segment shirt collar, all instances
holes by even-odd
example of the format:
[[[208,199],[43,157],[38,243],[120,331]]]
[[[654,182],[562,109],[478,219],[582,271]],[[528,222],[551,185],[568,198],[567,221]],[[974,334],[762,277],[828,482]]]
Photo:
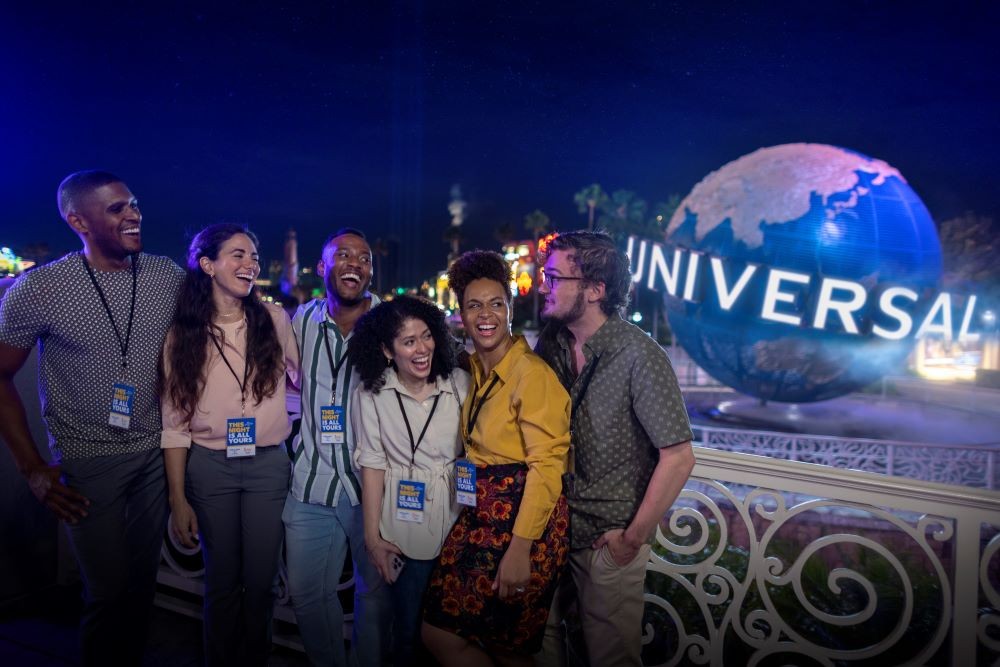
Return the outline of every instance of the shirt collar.
[[[513,344],[501,360],[493,369],[493,370],[502,381],[506,383],[517,361],[526,353],[531,351],[526,339],[521,335],[515,335],[513,338]],[[484,375],[482,365],[477,352],[470,357],[471,364],[474,372],[474,380],[477,384],[481,384]]]
[[[398,374],[394,368],[390,366],[385,369],[384,376],[385,381],[382,388],[384,390],[395,390],[412,398],[412,394],[407,389],[398,378]],[[430,397],[442,392],[452,394],[454,393],[449,378],[438,377],[435,381]]]
[[[311,317],[315,322],[326,325],[330,329],[334,331],[340,336],[340,331],[334,320],[330,317],[327,305],[327,298],[316,300],[317,306],[312,312]],[[378,296],[370,292],[366,292],[365,296],[370,299],[370,305],[369,310],[380,304],[381,300]],[[341,336],[345,341],[352,336],[353,330],[346,336]]]

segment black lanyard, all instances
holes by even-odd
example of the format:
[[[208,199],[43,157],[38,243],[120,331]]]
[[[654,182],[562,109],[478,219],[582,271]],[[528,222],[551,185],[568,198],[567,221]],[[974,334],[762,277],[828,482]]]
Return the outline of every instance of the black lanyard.
[[[335,364],[328,338],[328,323],[323,322],[323,336],[324,344],[330,367],[332,373],[331,390],[331,404],[336,405],[336,392],[338,381],[338,376],[341,369],[348,357],[346,353],[342,354],[339,362]]]
[[[499,380],[499,376],[494,373],[494,377],[483,394],[477,402],[475,399],[476,392],[473,393],[473,399],[470,405],[470,413],[467,421],[466,438],[471,445],[471,440],[473,429],[483,405],[490,397],[490,393]]]
[[[223,349],[215,335],[210,332],[212,340],[219,352],[222,359],[236,381],[241,391],[241,416],[245,416],[246,389],[249,372],[249,363],[245,363],[243,379],[242,382],[223,352]]]
[[[133,324],[137,289],[137,269],[138,255],[131,255],[132,295],[128,322],[124,339],[122,338],[103,290],[97,282],[94,272],[84,254],[81,253],[80,257],[105,310],[120,347],[122,358],[122,370],[127,369],[127,358]]]
[[[576,393],[576,400],[572,400],[571,413],[571,420],[573,419],[578,408],[582,403],[594,374],[600,358],[600,356],[597,356],[592,359],[580,390]]]
[[[417,440],[413,440],[413,433],[404,408],[399,390],[394,389],[398,403],[407,431],[411,446],[411,469],[414,464],[415,458],[415,454],[424,436],[433,417],[441,395],[441,392],[436,395],[429,415]]]

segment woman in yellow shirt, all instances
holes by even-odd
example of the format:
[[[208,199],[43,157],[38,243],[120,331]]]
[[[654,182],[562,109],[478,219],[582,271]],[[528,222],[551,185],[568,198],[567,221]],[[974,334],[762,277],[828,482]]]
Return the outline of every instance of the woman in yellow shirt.
[[[463,324],[476,349],[471,359],[473,383],[463,408],[460,427],[475,474],[475,505],[465,507],[443,546],[425,598],[423,640],[444,666],[506,664],[531,664],[531,655],[540,649],[547,616],[558,578],[568,556],[568,511],[562,487],[569,445],[570,398],[551,369],[531,351],[523,337],[510,334],[512,273],[500,254],[474,250],[463,255],[449,268],[449,282],[459,299]]]

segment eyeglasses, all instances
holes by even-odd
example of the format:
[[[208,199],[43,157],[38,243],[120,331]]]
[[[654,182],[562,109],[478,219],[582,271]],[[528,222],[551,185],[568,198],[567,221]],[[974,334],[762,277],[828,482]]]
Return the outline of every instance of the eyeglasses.
[[[584,279],[581,277],[563,276],[555,275],[543,272],[542,277],[542,281],[545,286],[551,290],[556,288],[559,281],[580,281]]]

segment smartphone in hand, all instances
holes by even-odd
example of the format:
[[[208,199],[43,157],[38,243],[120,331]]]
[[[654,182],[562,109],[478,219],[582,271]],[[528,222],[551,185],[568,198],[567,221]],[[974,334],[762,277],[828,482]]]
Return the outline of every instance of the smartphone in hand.
[[[405,563],[401,557],[396,554],[392,554],[390,561],[390,575],[388,581],[390,584],[395,582],[402,570]]]

